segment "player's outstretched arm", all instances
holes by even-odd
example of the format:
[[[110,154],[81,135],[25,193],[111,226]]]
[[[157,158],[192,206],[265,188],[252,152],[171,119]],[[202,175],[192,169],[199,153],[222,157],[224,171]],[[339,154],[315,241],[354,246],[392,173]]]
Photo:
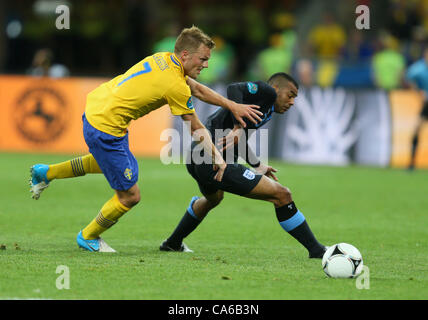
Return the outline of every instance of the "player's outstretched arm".
[[[221,181],[225,170],[227,165],[226,164],[220,153],[212,142],[210,134],[204,125],[200,121],[196,113],[191,114],[186,114],[181,116],[184,121],[189,121],[191,126],[191,131],[192,137],[194,134],[198,136],[198,140],[203,144],[203,149],[207,152],[211,152],[214,168],[217,172],[213,179]]]
[[[255,105],[250,105],[240,104],[226,98],[221,95],[213,90],[202,84],[201,84],[189,77],[188,76],[187,83],[191,90],[192,95],[201,100],[207,103],[220,106],[227,109],[231,111],[235,118],[240,122],[243,127],[247,127],[243,117],[248,119],[256,125],[261,120],[260,115],[263,115],[263,113],[255,109],[261,108]]]

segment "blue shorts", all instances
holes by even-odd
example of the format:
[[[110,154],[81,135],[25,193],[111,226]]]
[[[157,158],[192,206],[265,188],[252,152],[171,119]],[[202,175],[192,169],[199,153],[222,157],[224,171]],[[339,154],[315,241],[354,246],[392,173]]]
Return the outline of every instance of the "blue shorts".
[[[93,155],[98,164],[109,183],[114,190],[124,191],[129,189],[137,183],[139,170],[138,167],[138,163],[136,159],[129,149],[128,133],[122,137],[113,136],[98,130],[91,125],[87,120],[84,113],[82,117],[83,123],[83,130],[85,141],[89,148],[89,152]]]

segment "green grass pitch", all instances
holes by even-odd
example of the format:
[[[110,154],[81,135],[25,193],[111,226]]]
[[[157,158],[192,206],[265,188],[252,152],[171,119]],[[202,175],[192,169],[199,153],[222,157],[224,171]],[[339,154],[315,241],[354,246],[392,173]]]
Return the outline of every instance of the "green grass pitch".
[[[115,254],[90,253],[78,249],[75,240],[77,233],[94,218],[103,204],[113,193],[104,177],[97,175],[54,181],[37,202],[31,199],[27,182],[31,165],[37,163],[52,163],[67,160],[69,156],[1,153],[0,158],[0,294],[0,299],[160,299],[164,300],[219,299],[428,299],[428,171],[420,170],[410,173],[403,170],[360,167],[331,167],[292,165],[279,162],[271,162],[277,168],[279,181],[290,188],[297,206],[301,210],[318,239],[326,245],[342,242],[352,243],[361,251],[365,263],[369,268],[369,289],[357,289],[355,279],[329,279],[323,273],[320,260],[308,259],[306,250],[281,229],[276,219],[273,206],[269,203],[226,194],[223,203],[210,213],[196,231],[187,238],[185,243],[196,252],[191,254],[159,252],[159,245],[171,232],[181,218],[192,196],[200,194],[196,184],[188,174],[183,165],[162,165],[158,159],[139,159],[140,171],[139,186],[142,192],[142,201],[121,219],[114,227],[102,235],[107,243],[119,252]],[[56,273],[57,266],[68,266],[71,288],[59,290],[56,285],[57,279],[64,273]]]

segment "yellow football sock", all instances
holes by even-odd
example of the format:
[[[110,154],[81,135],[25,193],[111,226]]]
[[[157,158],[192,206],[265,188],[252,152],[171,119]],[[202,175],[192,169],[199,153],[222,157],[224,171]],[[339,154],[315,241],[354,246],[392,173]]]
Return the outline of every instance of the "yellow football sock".
[[[49,165],[49,169],[47,172],[47,178],[48,180],[68,178],[82,176],[88,173],[102,173],[102,172],[95,159],[92,154],[89,154],[84,156],[75,158],[74,159],[63,162],[57,164]]]
[[[88,226],[82,230],[82,235],[84,239],[89,240],[98,238],[100,234],[109,228],[116,223],[121,216],[131,209],[122,204],[119,200],[116,193],[111,199],[106,202],[97,216],[94,220],[92,220]]]

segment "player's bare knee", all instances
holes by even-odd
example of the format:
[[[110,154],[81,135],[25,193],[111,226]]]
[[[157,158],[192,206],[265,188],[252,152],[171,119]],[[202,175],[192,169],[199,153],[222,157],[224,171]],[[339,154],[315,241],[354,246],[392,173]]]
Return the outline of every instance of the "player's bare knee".
[[[123,195],[119,197],[119,201],[125,206],[129,208],[130,208],[136,205],[140,202],[141,198],[139,191],[138,193],[135,193]]]
[[[132,206],[133,206],[137,205],[140,201],[141,200],[141,196],[140,193],[139,193],[132,195],[131,200],[130,200],[132,204]]]
[[[274,204],[278,207],[281,207],[293,201],[290,189],[286,187],[279,184],[278,183],[278,187],[276,189],[275,200]]]
[[[214,197],[207,198],[209,204],[211,208],[211,209],[219,205],[223,199],[224,197],[224,193],[219,193]]]
[[[215,201],[215,206],[219,205],[224,198],[224,193],[222,193],[218,195]]]

